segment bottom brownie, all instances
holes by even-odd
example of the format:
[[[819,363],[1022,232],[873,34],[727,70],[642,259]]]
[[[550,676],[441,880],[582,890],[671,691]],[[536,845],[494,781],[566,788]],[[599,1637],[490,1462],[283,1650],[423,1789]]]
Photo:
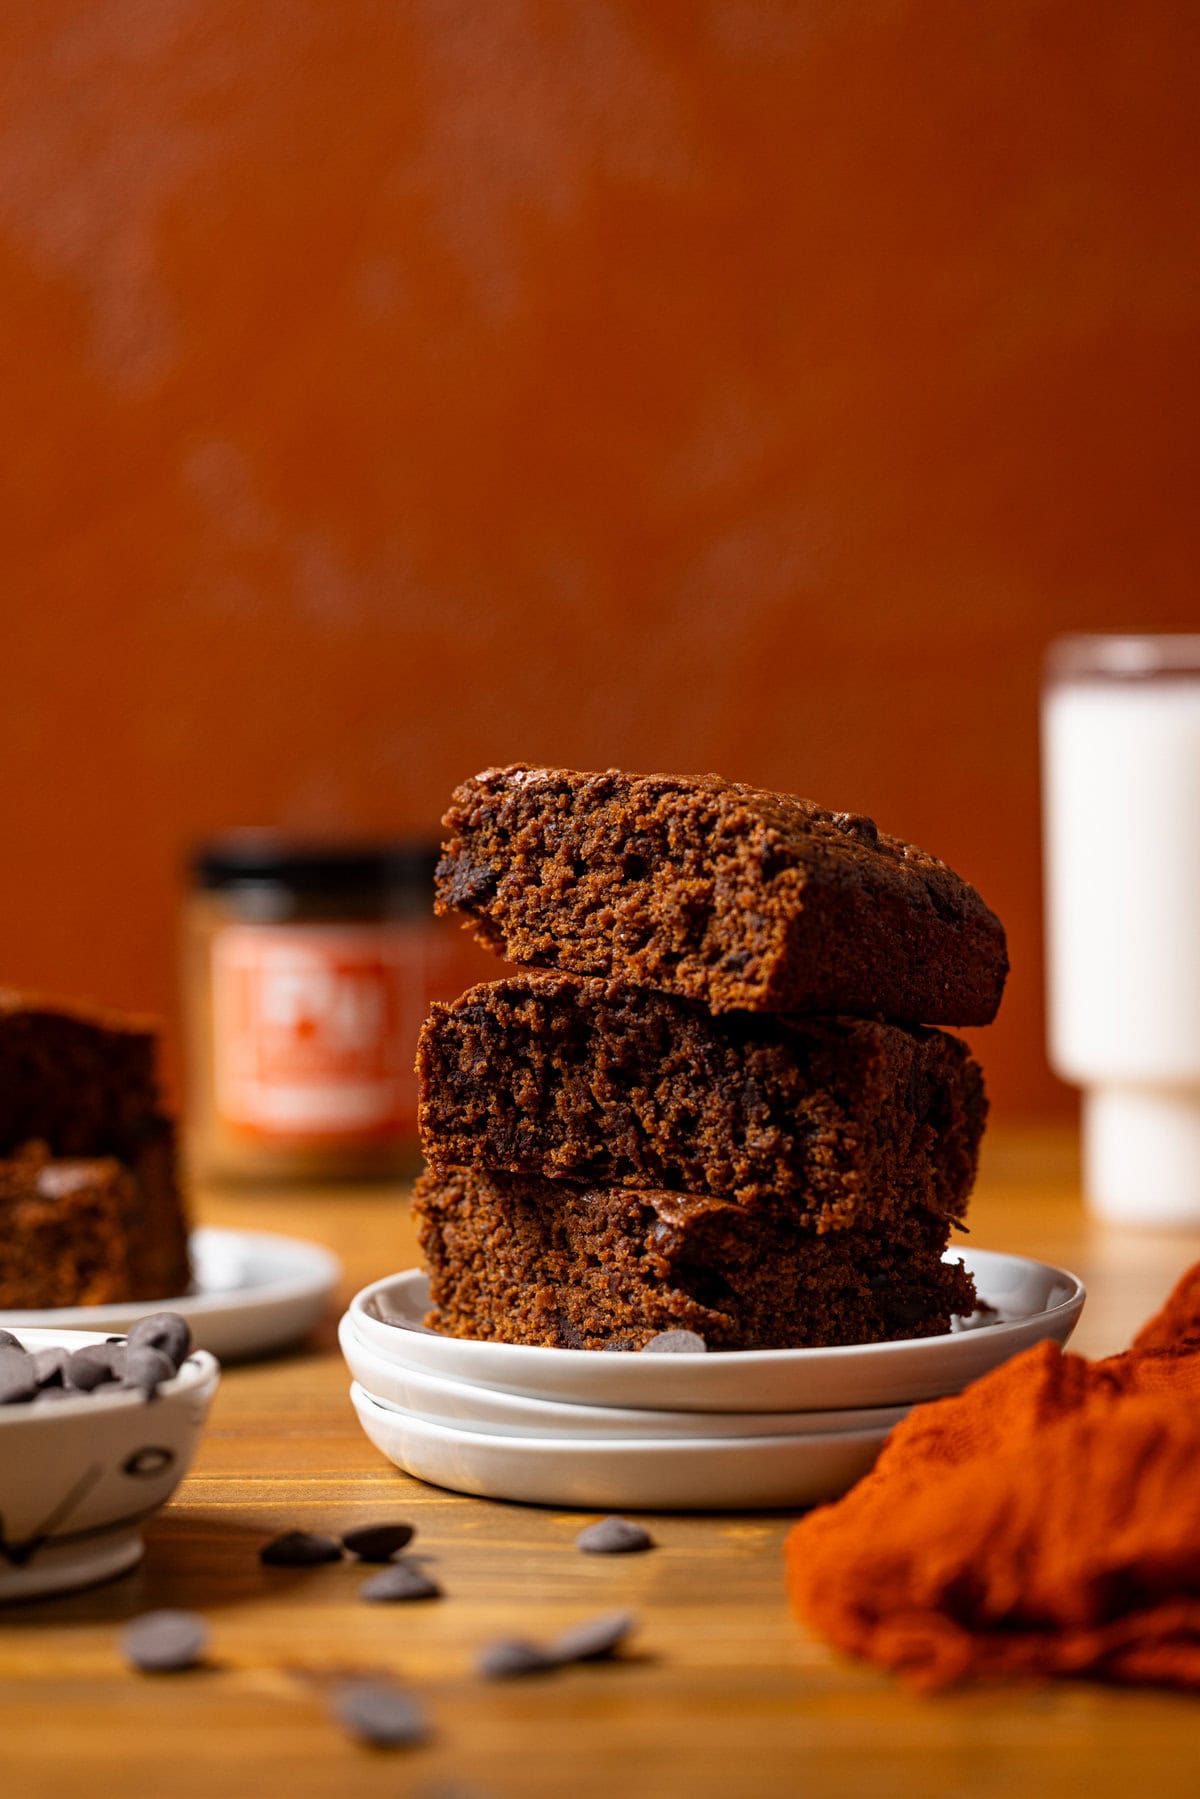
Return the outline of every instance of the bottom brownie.
[[[0,1310],[40,1309],[172,1298],[187,1292],[190,1282],[186,1219],[175,1179],[172,1129],[164,1121],[127,1163],[110,1158],[51,1158],[42,1143],[28,1143],[13,1156],[0,1161]]]
[[[960,1262],[943,1262],[950,1227],[945,1219],[922,1210],[909,1211],[884,1234],[848,1230],[820,1235],[788,1225],[774,1210],[756,1213],[710,1196],[589,1186],[531,1176],[456,1170],[425,1174],[417,1184],[415,1207],[431,1282],[430,1327],[451,1336],[592,1350],[638,1348],[663,1329],[698,1331],[713,1350],[824,1346],[934,1335],[948,1330],[952,1315],[970,1313],[974,1304],[973,1281]]]

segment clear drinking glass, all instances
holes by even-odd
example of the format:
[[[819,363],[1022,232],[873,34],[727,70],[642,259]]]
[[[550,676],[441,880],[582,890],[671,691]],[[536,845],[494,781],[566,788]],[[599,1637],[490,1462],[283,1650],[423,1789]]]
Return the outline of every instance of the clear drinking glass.
[[[1107,1219],[1148,1224],[1200,1223],[1200,635],[1171,636],[1071,636],[1052,643],[1046,659],[1042,719],[1049,1051],[1056,1073],[1083,1088],[1082,1127],[1085,1189],[1090,1206]]]

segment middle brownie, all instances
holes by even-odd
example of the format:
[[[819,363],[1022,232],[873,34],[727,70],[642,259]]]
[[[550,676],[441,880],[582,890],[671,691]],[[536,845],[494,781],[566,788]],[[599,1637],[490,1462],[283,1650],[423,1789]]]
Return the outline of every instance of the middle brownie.
[[[981,1072],[961,1041],[943,1032],[856,1019],[713,1014],[690,1001],[602,979],[532,973],[474,987],[453,1003],[435,1005],[421,1035],[418,1053],[421,1134],[427,1158],[438,1169],[471,1167],[647,1189],[704,1192],[786,1209],[818,1230],[878,1226],[919,1207],[949,1219],[961,1219],[973,1182],[986,1109]]]

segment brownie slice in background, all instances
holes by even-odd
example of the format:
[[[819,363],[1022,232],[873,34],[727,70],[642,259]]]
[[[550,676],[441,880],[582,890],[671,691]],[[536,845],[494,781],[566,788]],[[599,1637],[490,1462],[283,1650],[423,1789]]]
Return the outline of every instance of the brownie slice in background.
[[[157,1140],[147,1143],[132,1167],[112,1158],[50,1158],[43,1144],[33,1143],[0,1164],[0,1310],[42,1309],[162,1298],[185,1293],[190,1278],[186,1234],[174,1184],[171,1126],[164,1124]]]
[[[434,1005],[418,1042],[419,1124],[427,1160],[437,1168],[475,1167],[563,1179],[733,1197],[748,1205],[779,1206],[811,1230],[881,1225],[917,1207],[951,1220],[962,1217],[974,1179],[986,1108],[981,1072],[962,1041],[944,1033],[851,1018],[716,1016],[685,1000],[600,979],[532,973],[474,987],[453,1003]]]
[[[600,1187],[473,1170],[426,1173],[417,1185],[415,1208],[431,1284],[430,1327],[451,1336],[582,1349],[639,1348],[659,1331],[682,1328],[698,1332],[712,1350],[821,1346],[924,1336],[949,1330],[952,1315],[971,1312],[974,1287],[961,1262],[941,1260],[951,1229],[946,1220],[914,1208],[883,1232],[856,1230],[820,1234],[788,1224],[785,1209],[755,1215],[728,1201],[687,1193]]]
[[[439,907],[467,914],[481,942],[512,962],[613,977],[699,1001],[714,1011],[850,1013],[924,1024],[981,1025],[995,1018],[1008,968],[1004,929],[974,889],[934,856],[878,831],[872,820],[709,776],[693,779],[610,771],[594,774],[521,765],[486,770],[457,788],[444,822],[450,834],[437,875]]]
[[[0,988],[0,1155],[28,1141],[46,1142],[53,1154],[68,1157],[126,1155],[139,1146],[161,1111],[156,1072],[157,1038],[151,1021],[62,1003]]]
[[[33,1310],[180,1296],[190,1285],[187,1214],[177,1181],[174,1125],[160,1112],[156,1030],[149,1021],[0,990],[0,1310]]]

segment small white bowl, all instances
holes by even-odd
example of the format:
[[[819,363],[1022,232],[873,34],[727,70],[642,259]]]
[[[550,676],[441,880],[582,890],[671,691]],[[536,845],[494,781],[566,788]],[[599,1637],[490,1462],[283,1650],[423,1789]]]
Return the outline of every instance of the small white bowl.
[[[887,1435],[886,1429],[732,1439],[693,1438],[610,1440],[493,1435],[432,1423],[379,1404],[355,1382],[350,1396],[367,1437],[392,1463],[421,1480],[473,1496],[589,1510],[716,1511],[808,1506],[837,1498],[871,1468]]]
[[[352,1314],[345,1314],[338,1330],[343,1356],[355,1380],[377,1404],[432,1423],[503,1436],[615,1440],[681,1438],[742,1438],[889,1429],[906,1415],[908,1407],[806,1412],[719,1413],[600,1407],[531,1399],[430,1374],[384,1358],[358,1334]]]
[[[1086,1291],[1076,1275],[1027,1258],[973,1249],[950,1252],[974,1274],[980,1299],[995,1309],[987,1321],[968,1321],[945,1335],[841,1347],[684,1354],[603,1353],[451,1338],[421,1328],[429,1302],[428,1278],[416,1268],[375,1282],[354,1297],[348,1313],[356,1338],[394,1365],[535,1400],[618,1408],[648,1408],[704,1413],[811,1411],[903,1406],[952,1393],[1039,1340],[1068,1341],[1082,1309]]]
[[[221,1370],[212,1355],[194,1350],[176,1376],[160,1388],[154,1400],[113,1387],[67,1400],[0,1406],[0,1601],[11,1601],[88,1586],[127,1571],[143,1554],[140,1525],[168,1499],[191,1465]],[[107,1339],[103,1334],[57,1329],[19,1329],[15,1334],[30,1351],[62,1346],[72,1351]]]

